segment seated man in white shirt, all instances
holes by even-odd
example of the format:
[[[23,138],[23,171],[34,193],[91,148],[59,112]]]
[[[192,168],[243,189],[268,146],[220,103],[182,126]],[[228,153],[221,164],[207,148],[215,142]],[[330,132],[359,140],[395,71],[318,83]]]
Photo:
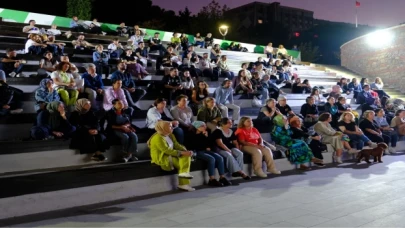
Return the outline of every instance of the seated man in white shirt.
[[[119,43],[119,39],[118,38],[114,38],[111,44],[109,44],[108,49],[110,53],[110,58],[115,59],[120,59],[120,58],[124,51],[124,49],[121,43]]]
[[[228,117],[228,109],[232,109],[233,110],[233,114],[232,118],[234,123],[238,123],[240,116],[240,107],[236,105],[232,104],[234,103],[233,96],[234,91],[232,87],[232,81],[228,79],[225,79],[220,87],[218,87],[215,91],[215,97],[217,104],[218,108],[220,108],[222,116],[223,118]]]

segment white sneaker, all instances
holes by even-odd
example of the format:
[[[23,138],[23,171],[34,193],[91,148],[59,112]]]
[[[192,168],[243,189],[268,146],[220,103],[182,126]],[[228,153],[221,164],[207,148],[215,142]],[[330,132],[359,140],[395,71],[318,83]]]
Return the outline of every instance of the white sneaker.
[[[335,156],[333,156],[333,161],[339,164],[342,164],[343,163],[341,157]]]
[[[15,77],[16,75],[16,73],[14,72],[12,72],[8,75],[11,77]]]
[[[354,154],[359,152],[359,150],[355,149],[351,148],[353,149],[348,150],[349,155],[350,154]]]
[[[272,151],[276,151],[277,149],[275,146],[269,143],[268,145],[269,147]]]
[[[388,147],[384,152],[384,154],[389,155],[391,154],[391,151]]]
[[[19,114],[23,112],[23,109],[14,109],[16,110],[12,110],[11,109],[10,114]]]
[[[372,148],[376,148],[378,145],[375,143],[373,142],[368,145]]]
[[[389,147],[389,151],[391,154],[396,153],[396,148],[394,147]]]
[[[186,185],[180,185],[179,184],[178,189],[185,191],[190,191],[188,192],[195,191],[195,188],[190,187],[192,186]]]
[[[178,173],[178,178],[189,179],[193,179],[193,176],[189,173],[180,173],[179,175]]]

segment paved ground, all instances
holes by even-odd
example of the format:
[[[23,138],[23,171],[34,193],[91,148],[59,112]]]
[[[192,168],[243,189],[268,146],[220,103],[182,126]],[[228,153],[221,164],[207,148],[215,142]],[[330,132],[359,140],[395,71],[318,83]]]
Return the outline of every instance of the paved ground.
[[[172,194],[156,198],[116,205],[88,212],[84,212],[80,215],[47,220],[18,226],[33,227],[361,227],[405,227],[405,171],[404,156],[384,156],[384,164],[374,164],[369,167],[365,164],[357,165],[348,164],[337,167],[316,170],[303,174],[297,173],[270,179],[243,183],[239,186],[224,188],[208,188],[189,193]]]

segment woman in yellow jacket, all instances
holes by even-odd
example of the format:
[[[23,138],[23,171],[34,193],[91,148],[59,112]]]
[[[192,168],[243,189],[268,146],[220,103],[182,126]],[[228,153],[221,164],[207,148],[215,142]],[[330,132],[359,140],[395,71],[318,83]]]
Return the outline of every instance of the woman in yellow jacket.
[[[190,186],[190,181],[193,177],[190,173],[191,157],[194,153],[192,151],[188,151],[184,146],[178,143],[175,137],[172,133],[173,129],[171,122],[165,121],[159,121],[155,127],[156,133],[149,139],[147,144],[150,149],[151,157],[151,163],[158,165],[165,171],[170,171],[176,168],[178,171],[179,184],[178,189],[186,191],[194,191],[195,189]]]

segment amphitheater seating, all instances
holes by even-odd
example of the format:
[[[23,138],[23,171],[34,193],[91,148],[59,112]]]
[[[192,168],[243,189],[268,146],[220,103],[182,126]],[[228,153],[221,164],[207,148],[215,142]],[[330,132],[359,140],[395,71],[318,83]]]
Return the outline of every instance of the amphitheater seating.
[[[63,202],[57,199],[53,199],[54,205],[47,208],[37,208],[37,213],[52,210],[118,199],[141,194],[149,194],[171,190],[169,183],[173,182],[173,173],[161,171],[159,167],[150,164],[149,155],[146,144],[147,136],[139,133],[139,161],[126,164],[114,163],[119,152],[118,148],[113,146],[107,155],[110,161],[103,163],[97,163],[90,161],[88,155],[81,155],[76,151],[69,148],[69,141],[58,140],[40,141],[27,141],[29,131],[35,119],[33,91],[38,87],[40,79],[34,77],[30,78],[8,78],[8,83],[24,91],[24,113],[0,118],[0,186],[8,186],[0,189],[0,204],[12,198],[18,202],[29,196],[38,200],[37,195],[58,191],[62,195],[67,194],[65,190],[73,191],[66,198],[72,197],[74,191],[91,193],[86,187],[118,183],[124,186],[126,182],[133,183],[133,193],[119,195],[106,199],[99,198],[81,202]],[[0,22],[0,52],[4,53],[5,49],[11,47],[19,50],[23,50],[27,34],[21,32],[23,24],[7,22]],[[300,65],[294,65],[294,72],[301,78],[310,80],[311,84],[328,88],[336,84],[339,78],[336,73],[325,71],[325,68]],[[69,39],[59,36],[57,41],[68,43],[64,51],[69,54],[71,62],[78,66],[81,73],[85,72],[84,63],[92,62],[91,52],[87,51],[80,53],[74,52],[71,42],[75,34]],[[228,57],[228,63],[232,71],[237,72],[243,62],[254,61],[260,56],[265,58],[264,54],[245,53],[228,51],[223,51]],[[149,93],[138,104],[142,110],[138,112],[133,123],[139,127],[144,127],[147,109],[152,103],[157,94]],[[235,96],[235,103],[241,107],[241,115],[246,115],[255,118],[260,108],[252,107],[251,99],[243,96]],[[21,54],[28,61],[22,72],[28,76],[35,73],[41,57]],[[203,184],[205,166],[201,161],[192,162],[192,170],[195,177],[193,184],[198,185]],[[287,94],[288,103],[297,114],[307,95],[303,94]],[[113,37],[85,34],[87,40],[92,43],[107,46]],[[33,210],[27,208],[20,211],[11,208],[6,214],[2,214],[0,208],[0,220],[9,216],[18,216],[30,214]],[[141,81],[136,81],[137,85],[145,88],[149,83],[162,80],[162,75],[152,75]],[[282,171],[294,169],[286,159],[280,159],[276,162]],[[206,79],[210,87],[210,92],[220,85],[223,79],[217,82],[213,82]],[[246,156],[245,161],[245,168],[250,174],[250,158]],[[209,51],[202,49],[196,49],[197,54],[201,54]],[[22,206],[33,206],[33,202],[23,202]],[[268,133],[262,132],[263,137],[267,140],[270,138]],[[106,78],[104,82],[106,86],[111,86],[110,81]],[[44,204],[49,203],[52,197],[43,200]],[[325,162],[330,162],[330,156],[326,156]],[[125,44],[127,38],[121,38],[121,42]],[[67,28],[60,28],[63,32]],[[147,70],[154,73],[153,69]],[[147,182],[150,178],[151,182]],[[137,180],[141,182],[133,182]]]

